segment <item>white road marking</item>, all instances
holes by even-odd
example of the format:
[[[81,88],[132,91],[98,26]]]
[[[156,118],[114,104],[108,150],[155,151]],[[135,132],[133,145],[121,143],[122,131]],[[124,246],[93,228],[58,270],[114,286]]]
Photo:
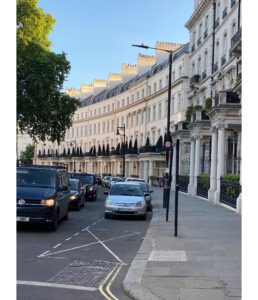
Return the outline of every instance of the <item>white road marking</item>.
[[[93,233],[88,229],[87,231],[103,246],[106,250],[110,253],[121,263],[123,263],[123,261],[110,249]]]
[[[96,222],[95,222],[93,223],[92,224],[92,225],[96,225]]]
[[[79,232],[78,232],[73,235],[75,236],[79,235]]]
[[[70,237],[65,240],[67,241],[71,239],[72,238]]]
[[[91,287],[78,286],[62,284],[50,283],[43,282],[31,281],[24,281],[19,280],[18,279],[17,284],[22,285],[24,285],[38,286],[49,287],[62,288],[69,289],[84,290],[88,291],[92,291],[92,292],[97,290],[97,288]]]
[[[60,243],[54,246],[53,247],[54,249],[60,246],[62,244]]]
[[[49,252],[48,254],[49,250],[38,256],[39,257],[43,257],[56,254],[65,252],[78,249],[81,248],[96,244],[110,241],[126,237],[139,234],[137,231],[136,233],[124,235],[122,236],[116,237],[101,241],[100,242],[98,241],[87,244],[86,244],[79,246],[66,249],[50,253]]]

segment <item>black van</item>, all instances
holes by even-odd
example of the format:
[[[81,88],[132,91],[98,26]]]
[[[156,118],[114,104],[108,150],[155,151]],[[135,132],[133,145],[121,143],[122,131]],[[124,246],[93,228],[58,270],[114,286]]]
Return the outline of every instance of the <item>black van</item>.
[[[70,190],[69,181],[66,168],[58,166],[34,165],[24,166],[17,167],[17,222],[30,223],[46,223],[51,230],[55,231],[57,228],[59,220],[63,219],[67,220],[69,212],[69,200]]]

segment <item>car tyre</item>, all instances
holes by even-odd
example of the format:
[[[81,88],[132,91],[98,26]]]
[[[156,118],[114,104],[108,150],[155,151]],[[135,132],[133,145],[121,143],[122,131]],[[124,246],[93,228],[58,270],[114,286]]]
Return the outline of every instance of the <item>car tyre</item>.
[[[79,201],[79,199],[76,207],[77,212],[78,211],[80,211],[81,207],[81,205]]]
[[[67,211],[64,217],[63,216],[63,220],[68,220],[69,218],[69,208],[68,206]]]
[[[49,224],[49,227],[50,231],[54,231],[53,232],[57,230],[58,225],[58,221],[59,217],[58,219],[59,213],[57,213],[54,218],[54,221]]]
[[[104,217],[107,219],[111,218],[110,217],[110,214],[106,213],[105,213]]]
[[[146,220],[146,213],[139,218],[142,220]]]

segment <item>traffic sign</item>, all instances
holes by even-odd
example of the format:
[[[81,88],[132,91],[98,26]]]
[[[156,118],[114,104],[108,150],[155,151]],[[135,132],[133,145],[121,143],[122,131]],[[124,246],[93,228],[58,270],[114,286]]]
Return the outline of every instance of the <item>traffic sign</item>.
[[[165,144],[166,149],[167,148],[171,148],[172,144],[170,141],[166,141]]]

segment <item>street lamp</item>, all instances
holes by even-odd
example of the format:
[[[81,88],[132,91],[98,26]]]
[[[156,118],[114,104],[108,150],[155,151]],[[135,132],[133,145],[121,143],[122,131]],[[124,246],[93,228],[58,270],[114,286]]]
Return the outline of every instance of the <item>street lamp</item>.
[[[74,142],[75,145],[75,156],[77,152],[76,151],[76,138],[74,141],[70,141],[70,145],[72,148]],[[73,161],[74,169],[74,173],[76,173],[76,162],[75,157],[74,155]]]
[[[133,44],[132,46],[147,49],[153,49],[163,51],[169,53],[169,72],[168,79],[169,77],[168,88],[168,100],[167,121],[167,128],[166,139],[164,142],[165,147],[166,151],[166,167],[169,171],[167,175],[167,173],[165,173],[165,180],[163,190],[163,208],[167,208],[166,215],[166,221],[168,221],[169,203],[171,185],[172,173],[172,163],[168,164],[169,162],[169,152],[171,148],[171,162],[172,160],[172,143],[170,129],[170,118],[171,96],[171,81],[172,65],[172,61],[173,51],[160,48],[146,46],[145,44],[137,45]]]
[[[116,135],[120,135],[119,129],[122,129],[123,131],[123,142],[124,140],[123,149],[123,157],[122,172],[123,179],[125,176],[125,123],[124,126],[119,127],[118,125],[117,127],[117,131]]]

